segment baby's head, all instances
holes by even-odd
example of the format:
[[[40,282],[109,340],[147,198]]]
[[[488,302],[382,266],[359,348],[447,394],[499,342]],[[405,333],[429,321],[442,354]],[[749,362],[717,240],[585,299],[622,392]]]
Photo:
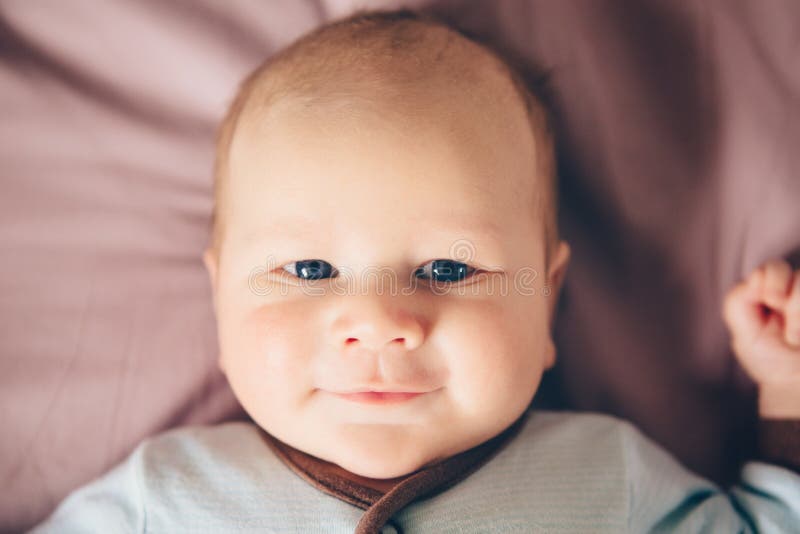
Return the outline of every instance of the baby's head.
[[[238,399],[257,424],[286,443],[361,476],[382,479],[396,478],[478,445],[503,431],[525,411],[538,387],[543,371],[555,362],[550,326],[570,249],[556,234],[554,148],[542,105],[497,55],[442,23],[404,11],[391,14],[360,15],[318,29],[268,61],[245,80],[221,128],[218,144],[213,239],[204,257],[212,282],[220,345],[220,363]],[[388,395],[340,395],[346,391],[418,392],[416,396]]]

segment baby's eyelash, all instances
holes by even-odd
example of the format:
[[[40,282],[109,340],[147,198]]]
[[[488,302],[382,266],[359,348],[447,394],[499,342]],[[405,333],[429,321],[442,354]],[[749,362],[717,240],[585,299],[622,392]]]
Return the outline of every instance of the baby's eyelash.
[[[417,269],[414,274],[423,274],[429,271],[432,275],[447,277],[456,277],[455,280],[448,279],[444,280],[435,280],[438,282],[457,282],[472,276],[478,269],[465,263],[446,259],[437,259],[426,263],[424,266]],[[455,268],[451,268],[448,264],[456,264]],[[430,268],[426,269],[430,264]]]
[[[324,278],[326,273],[330,276],[338,275],[338,271],[327,262],[323,260],[313,259],[301,260],[289,263],[281,267],[284,269],[288,266],[292,266],[293,271],[289,273],[304,280],[315,280]],[[302,279],[300,276],[302,273]]]
[[[427,262],[413,272],[415,276],[428,274],[423,278],[440,283],[452,283],[461,281],[474,275],[479,269],[465,263],[448,259],[435,259]],[[287,263],[279,268],[302,280],[316,280],[338,276],[338,271],[328,262],[318,259],[305,259]]]

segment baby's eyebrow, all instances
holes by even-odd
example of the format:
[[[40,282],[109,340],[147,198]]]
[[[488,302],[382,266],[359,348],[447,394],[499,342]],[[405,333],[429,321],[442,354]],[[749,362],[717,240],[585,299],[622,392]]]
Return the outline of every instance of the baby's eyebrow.
[[[497,224],[486,219],[470,214],[448,214],[440,217],[422,216],[407,216],[402,222],[415,226],[414,231],[418,233],[434,233],[450,237],[454,240],[468,240],[476,239],[480,241],[488,240],[493,241],[500,240],[506,232]],[[269,222],[246,234],[245,243],[252,244],[280,236],[281,238],[304,239],[316,238],[327,233],[322,223],[304,215],[286,215],[270,219]]]
[[[306,238],[318,235],[326,230],[324,227],[320,227],[320,223],[306,216],[300,215],[288,215],[275,218],[271,218],[269,222],[246,234],[245,241],[248,245],[272,238],[277,235],[296,238]]]

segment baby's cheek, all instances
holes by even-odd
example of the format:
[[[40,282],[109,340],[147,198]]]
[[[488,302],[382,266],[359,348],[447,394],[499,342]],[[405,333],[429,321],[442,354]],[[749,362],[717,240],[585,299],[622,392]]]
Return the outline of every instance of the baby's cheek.
[[[513,407],[523,402],[533,391],[537,367],[535,358],[533,358],[529,328],[506,306],[506,302],[498,299],[497,301],[463,302],[449,313],[447,319],[441,323],[443,341],[447,346],[453,393],[462,407],[474,415],[492,413],[499,406]]]
[[[268,396],[273,400],[281,399],[285,402],[294,402],[309,385],[309,362],[315,350],[313,317],[308,315],[309,311],[303,303],[282,302],[263,305],[242,314],[238,323],[230,329],[229,350],[224,355],[230,375],[235,367],[237,376],[228,378],[240,381],[247,390]]]

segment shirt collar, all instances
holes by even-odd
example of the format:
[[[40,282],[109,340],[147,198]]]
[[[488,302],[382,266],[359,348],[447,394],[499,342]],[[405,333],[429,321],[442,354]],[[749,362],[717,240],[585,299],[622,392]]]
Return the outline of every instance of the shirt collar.
[[[402,478],[387,493],[344,478],[333,470],[330,463],[295,448],[279,440],[262,429],[261,434],[274,453],[296,474],[318,489],[366,511],[356,527],[356,534],[377,533],[395,513],[415,500],[432,497],[461,481],[488,461],[508,443],[519,431],[530,410],[526,410],[516,421],[502,432],[489,440],[431,466],[425,467]]]

